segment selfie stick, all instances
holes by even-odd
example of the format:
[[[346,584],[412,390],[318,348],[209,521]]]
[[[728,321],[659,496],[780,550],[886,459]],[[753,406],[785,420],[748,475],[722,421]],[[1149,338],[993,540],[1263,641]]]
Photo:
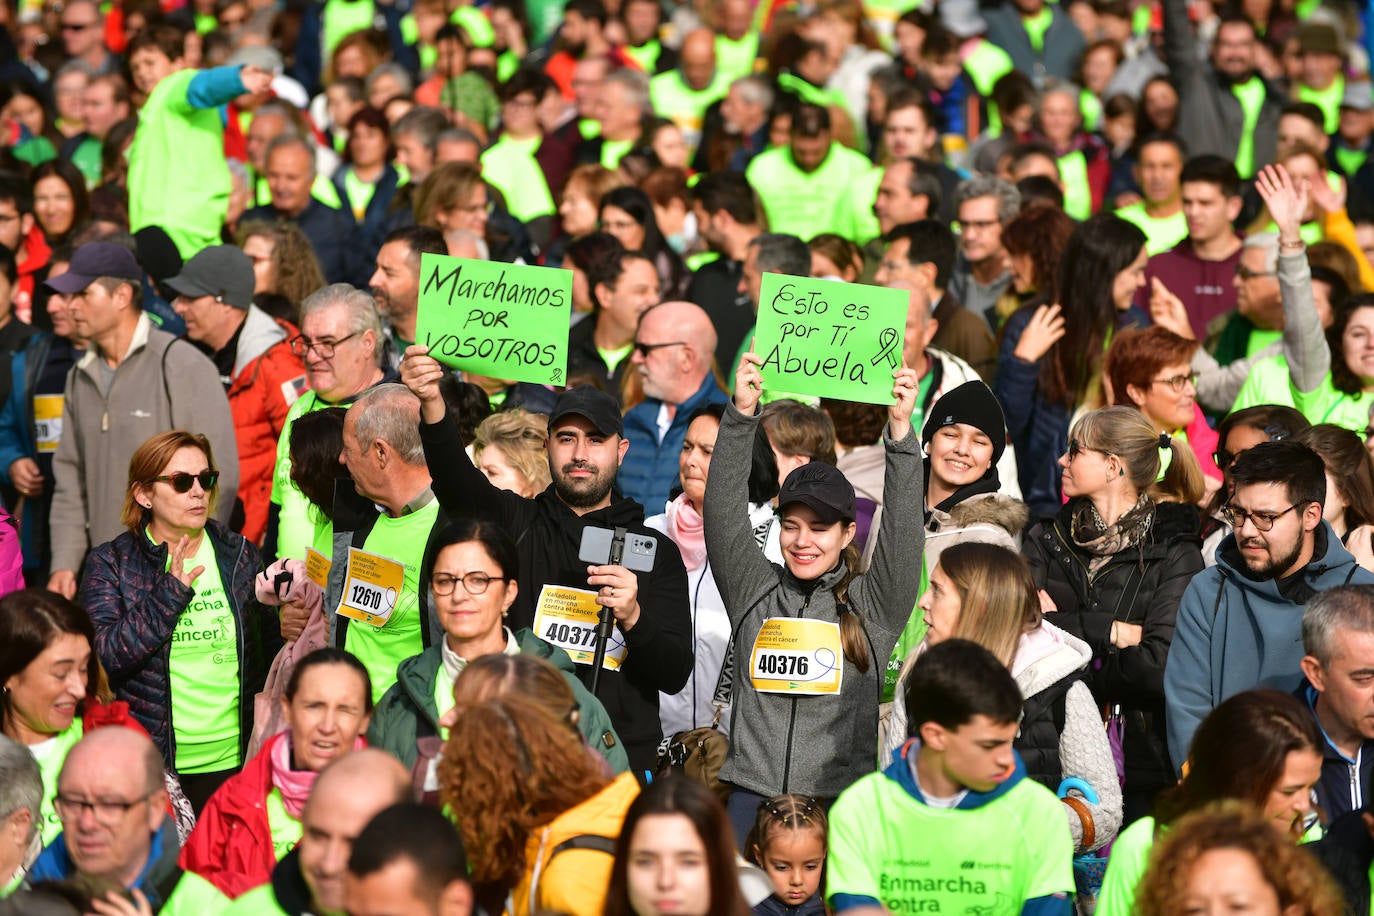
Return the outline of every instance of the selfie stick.
[[[614,624],[613,613],[609,607],[602,606],[599,611],[590,687],[591,693],[596,695],[608,642],[613,632]],[[627,532],[625,527],[616,527],[609,552],[608,565],[621,565]]]

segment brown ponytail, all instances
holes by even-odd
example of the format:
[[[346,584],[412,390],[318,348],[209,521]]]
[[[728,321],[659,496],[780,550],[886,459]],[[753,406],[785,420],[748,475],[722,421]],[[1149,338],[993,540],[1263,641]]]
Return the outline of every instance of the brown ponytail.
[[[846,568],[846,572],[833,590],[839,616],[841,643],[844,656],[861,672],[867,672],[870,665],[868,642],[861,617],[848,603],[848,589],[851,582],[858,574],[861,562],[860,552],[852,542],[844,550],[841,558]]]

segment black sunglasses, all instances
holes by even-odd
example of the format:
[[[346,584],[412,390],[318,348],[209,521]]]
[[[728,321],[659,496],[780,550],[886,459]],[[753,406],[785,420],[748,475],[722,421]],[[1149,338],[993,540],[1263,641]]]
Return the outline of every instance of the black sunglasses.
[[[211,468],[194,475],[186,472],[180,472],[169,475],[161,475],[153,478],[154,482],[168,482],[177,493],[182,494],[189,492],[195,482],[199,482],[202,489],[207,492],[215,488],[219,477],[219,472]]]

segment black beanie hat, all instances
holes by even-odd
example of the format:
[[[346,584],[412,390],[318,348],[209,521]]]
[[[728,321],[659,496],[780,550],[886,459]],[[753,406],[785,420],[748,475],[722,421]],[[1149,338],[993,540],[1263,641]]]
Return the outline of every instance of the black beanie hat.
[[[996,466],[1005,449],[1007,437],[1004,412],[996,397],[988,386],[980,380],[973,380],[965,383],[941,396],[934,404],[927,416],[922,435],[923,444],[928,445],[936,431],[943,427],[960,423],[973,426],[987,435],[993,444],[992,466]]]

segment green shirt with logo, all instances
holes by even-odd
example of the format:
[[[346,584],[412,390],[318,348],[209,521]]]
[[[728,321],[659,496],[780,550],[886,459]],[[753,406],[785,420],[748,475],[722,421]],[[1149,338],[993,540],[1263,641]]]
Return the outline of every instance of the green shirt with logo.
[[[391,613],[382,628],[357,620],[349,620],[344,647],[356,656],[367,668],[372,681],[373,701],[377,702],[396,680],[396,669],[400,662],[423,651],[419,577],[424,550],[438,513],[438,500],[431,499],[423,507],[398,517],[379,515],[362,548],[366,552],[404,564],[404,584]]]
[[[1144,202],[1138,202],[1114,211],[1117,216],[1139,227],[1145,234],[1147,239],[1146,246],[1147,253],[1151,256],[1170,250],[1187,236],[1187,222],[1181,207],[1173,215],[1165,217],[1152,217],[1147,213]]]
[[[535,157],[543,138],[536,136],[526,139],[516,139],[508,134],[504,134],[481,155],[483,178],[500,190],[505,198],[509,212],[523,222],[555,213],[555,205],[543,171]]]
[[[268,819],[270,833],[276,861],[281,861],[301,840],[303,833],[303,826],[301,821],[291,815],[287,810],[280,789],[273,786],[265,799],[265,808]]]
[[[203,533],[194,557],[186,561],[186,569],[205,568],[191,584],[195,594],[176,622],[170,641],[169,683],[177,771],[188,774],[223,771],[240,765],[239,664],[237,653],[237,625],[224,587],[210,537]],[[172,564],[169,550],[167,569]]]
[[[38,763],[44,786],[43,802],[40,809],[42,841],[45,846],[53,841],[62,831],[62,825],[55,809],[54,800],[56,796],[60,772],[67,755],[84,734],[84,723],[77,717],[67,729],[38,744],[28,745],[28,749]]]

